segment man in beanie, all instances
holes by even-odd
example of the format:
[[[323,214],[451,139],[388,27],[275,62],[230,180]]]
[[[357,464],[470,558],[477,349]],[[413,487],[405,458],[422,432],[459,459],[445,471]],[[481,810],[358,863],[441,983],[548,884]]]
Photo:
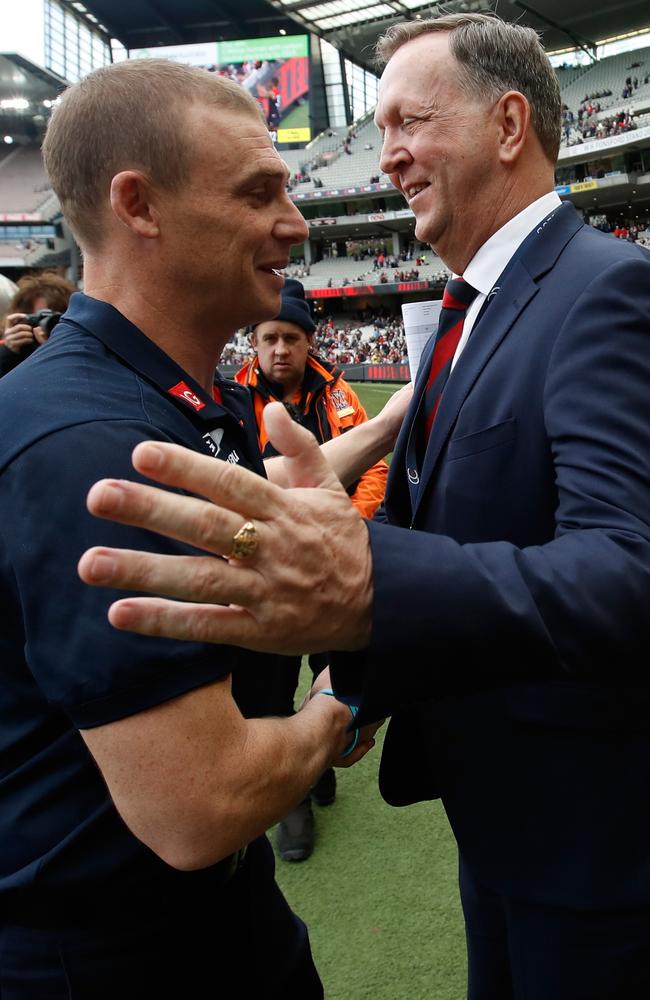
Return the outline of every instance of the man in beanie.
[[[271,401],[282,401],[293,419],[311,431],[321,444],[366,421],[367,415],[356,394],[344,380],[340,369],[312,352],[315,327],[301,282],[287,278],[282,293],[281,311],[274,320],[262,322],[251,329],[251,342],[256,351],[255,357],[236,374],[236,380],[249,388],[254,406],[261,453],[266,458],[277,454],[266,433],[264,422],[264,408]],[[311,800],[322,806],[331,804],[335,799],[336,783],[334,769],[328,768],[306,798],[279,824],[277,837],[278,849],[283,860],[302,861],[312,854],[314,843],[314,820]],[[347,490],[362,517],[371,518],[384,497],[388,468],[383,459],[373,466]],[[301,662],[300,657],[287,657],[277,694],[276,713],[283,716],[291,715]],[[327,653],[310,656],[310,665],[315,676],[328,664]]]
[[[313,352],[313,337],[316,327],[306,300],[303,285],[295,279],[286,279],[282,292],[281,311],[274,320],[261,323],[252,328],[251,342],[256,351],[255,357],[234,376],[240,384],[248,386],[254,402],[261,451],[265,458],[277,455],[266,434],[263,415],[264,407],[271,401],[282,401],[293,419],[310,430],[321,444],[366,421],[367,415],[356,394],[344,380],[339,369]],[[388,468],[384,461],[379,461],[347,489],[361,516],[372,518],[384,495]]]

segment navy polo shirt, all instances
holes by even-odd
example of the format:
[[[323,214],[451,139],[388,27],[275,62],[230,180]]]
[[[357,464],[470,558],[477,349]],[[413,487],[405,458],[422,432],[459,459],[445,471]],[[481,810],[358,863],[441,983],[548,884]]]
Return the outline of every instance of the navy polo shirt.
[[[0,912],[10,920],[13,908],[29,913],[31,907],[55,911],[89,901],[106,912],[137,912],[213,888],[224,877],[219,865],[194,874],[174,871],[133,837],[118,815],[78,729],[103,725],[146,709],[232,673],[234,696],[245,716],[264,715],[276,660],[227,647],[132,635],[114,630],[107,621],[108,605],[123,593],[83,585],[75,569],[83,551],[95,544],[182,554],[192,548],[147,532],[98,520],[87,513],[84,500],[92,483],[103,477],[138,479],[129,458],[136,443],[153,439],[177,443],[264,474],[247,390],[232,383],[217,381],[214,399],[112,306],[78,293],[49,341],[0,382],[0,868]]]

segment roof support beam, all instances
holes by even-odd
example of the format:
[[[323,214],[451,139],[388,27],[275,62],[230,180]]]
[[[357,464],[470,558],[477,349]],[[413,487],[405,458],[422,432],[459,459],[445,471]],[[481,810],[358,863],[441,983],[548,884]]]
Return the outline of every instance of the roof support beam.
[[[529,5],[518,0],[509,0],[513,5],[538,18],[545,23],[568,36],[576,46],[582,50],[595,62],[596,60],[595,52],[597,47],[595,42],[577,35],[562,24],[555,22]]]

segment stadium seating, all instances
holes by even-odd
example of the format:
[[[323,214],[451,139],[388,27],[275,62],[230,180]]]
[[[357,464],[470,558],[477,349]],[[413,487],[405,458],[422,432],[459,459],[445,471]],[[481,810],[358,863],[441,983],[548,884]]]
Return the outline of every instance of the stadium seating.
[[[351,257],[328,258],[311,264],[310,275],[298,278],[307,289],[327,287],[330,278],[334,287],[340,287],[347,277],[349,283],[379,284],[382,270],[389,282],[395,281],[395,272],[418,269],[418,280],[429,280],[447,273],[444,264],[428,250],[427,255],[427,265],[417,265],[414,259],[402,263],[396,268],[385,266],[379,270],[373,267],[374,258],[370,257],[357,262]],[[291,276],[298,276],[295,269],[290,267],[287,272]]]
[[[347,133],[342,134],[335,148],[339,151],[335,160],[329,166],[321,166],[315,171],[309,171],[311,179],[308,183],[300,183],[294,187],[294,192],[307,192],[315,189],[314,178],[318,177],[322,182],[324,190],[369,185],[371,176],[378,175],[380,180],[386,181],[388,176],[380,172],[379,165],[380,140],[374,122],[370,120],[358,130],[355,138],[350,141],[350,154],[343,152],[343,143]],[[333,139],[324,134],[320,148],[316,143],[308,149],[297,151],[282,152],[282,155],[294,175],[301,165],[313,163]],[[372,149],[364,149],[365,144],[372,145]]]
[[[561,67],[556,69],[555,72],[559,82],[561,90],[563,90],[580,77],[587,71],[587,68],[583,66],[578,66],[576,67]]]
[[[13,212],[34,212],[51,196],[39,148],[35,146],[17,146],[0,161],[0,213]]]
[[[597,99],[603,110],[625,107],[642,98],[650,97],[650,84],[643,84],[643,79],[650,71],[650,47],[611,56],[601,60],[584,69],[584,72],[563,85],[564,76],[560,76],[562,101],[571,109],[575,111],[580,105],[586,95],[611,90],[612,96]],[[621,98],[626,77],[638,78],[639,86],[628,99]],[[635,62],[642,65],[631,68]]]

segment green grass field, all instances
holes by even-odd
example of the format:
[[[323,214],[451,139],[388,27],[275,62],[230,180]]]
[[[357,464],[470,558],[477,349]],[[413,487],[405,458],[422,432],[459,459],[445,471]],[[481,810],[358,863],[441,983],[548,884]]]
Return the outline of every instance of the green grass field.
[[[369,417],[375,416],[381,409],[392,395],[396,391],[401,387],[401,384],[381,383],[367,383],[350,383],[352,387],[359,397]]]
[[[424,803],[397,810],[383,803],[376,784],[382,734],[374,751],[352,769],[338,771],[338,801],[325,809],[316,808],[316,848],[311,859],[298,864],[277,860],[277,878],[291,904],[309,926],[314,955],[324,983],[327,1000],[462,1000],[466,992],[466,969],[463,928],[457,886],[457,859],[454,841],[440,802]],[[374,415],[398,386],[361,384],[354,386],[369,415]],[[305,690],[311,673],[303,668],[302,685]]]

